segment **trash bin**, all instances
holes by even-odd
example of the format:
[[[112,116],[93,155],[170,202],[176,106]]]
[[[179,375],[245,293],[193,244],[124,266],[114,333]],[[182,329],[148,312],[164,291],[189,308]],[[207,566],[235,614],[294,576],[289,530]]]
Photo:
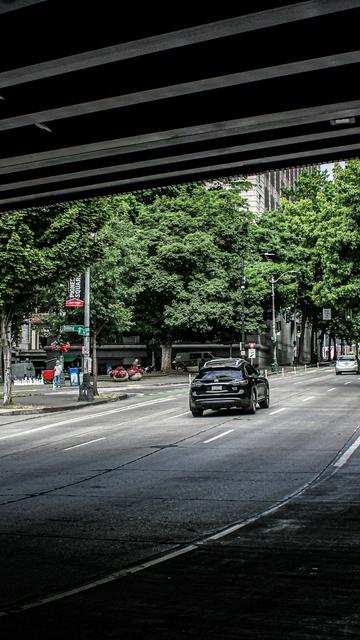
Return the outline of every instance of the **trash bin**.
[[[70,385],[73,386],[79,386],[80,382],[79,375],[79,368],[77,367],[72,367],[74,368],[69,368],[70,380]]]

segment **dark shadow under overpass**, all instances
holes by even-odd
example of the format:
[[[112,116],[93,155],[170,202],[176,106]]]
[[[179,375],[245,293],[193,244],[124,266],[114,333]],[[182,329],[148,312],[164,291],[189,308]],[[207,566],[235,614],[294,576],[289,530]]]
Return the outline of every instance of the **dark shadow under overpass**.
[[[121,4],[121,13],[116,2],[98,3],[64,0],[0,0],[0,211],[24,208],[207,178],[251,174],[267,170],[357,157],[360,149],[359,44],[360,0],[313,0],[302,2],[258,1],[235,3],[200,12],[193,2],[169,6],[167,11],[154,5]]]

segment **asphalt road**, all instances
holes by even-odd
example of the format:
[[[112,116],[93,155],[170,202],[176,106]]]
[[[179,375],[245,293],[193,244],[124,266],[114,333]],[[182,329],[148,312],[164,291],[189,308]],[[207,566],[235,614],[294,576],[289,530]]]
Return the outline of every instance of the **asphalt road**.
[[[237,411],[206,412],[202,418],[193,418],[188,409],[187,386],[136,389],[138,394],[120,403],[86,408],[80,413],[31,416],[2,416],[0,424],[1,464],[0,509],[1,559],[0,614],[15,611],[20,617],[28,605],[35,608],[58,593],[61,600],[73,589],[91,588],[103,581],[106,585],[119,577],[123,569],[135,567],[152,558],[170,559],[174,551],[200,544],[219,534],[225,538],[243,521],[266,512],[311,484],[354,442],[359,421],[360,376],[335,376],[333,369],[322,369],[301,375],[270,380],[271,402],[269,409],[259,409],[255,416]],[[121,637],[115,634],[102,637]]]

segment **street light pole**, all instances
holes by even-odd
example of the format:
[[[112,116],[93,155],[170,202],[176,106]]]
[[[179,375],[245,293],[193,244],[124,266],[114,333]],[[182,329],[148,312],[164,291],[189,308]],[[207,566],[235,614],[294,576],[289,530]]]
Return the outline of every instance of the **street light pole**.
[[[244,293],[246,280],[244,272],[244,263],[242,259],[240,266],[241,273],[240,274],[240,280],[241,302],[241,335],[240,352],[240,356],[242,355],[242,351],[245,350],[245,339],[244,316]]]

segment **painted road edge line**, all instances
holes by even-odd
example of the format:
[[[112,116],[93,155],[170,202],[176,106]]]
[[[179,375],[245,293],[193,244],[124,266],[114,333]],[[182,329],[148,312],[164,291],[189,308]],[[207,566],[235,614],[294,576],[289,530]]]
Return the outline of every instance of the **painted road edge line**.
[[[343,466],[355,451],[360,445],[360,435],[355,441],[341,456],[334,464],[334,468],[335,467],[339,468]]]

